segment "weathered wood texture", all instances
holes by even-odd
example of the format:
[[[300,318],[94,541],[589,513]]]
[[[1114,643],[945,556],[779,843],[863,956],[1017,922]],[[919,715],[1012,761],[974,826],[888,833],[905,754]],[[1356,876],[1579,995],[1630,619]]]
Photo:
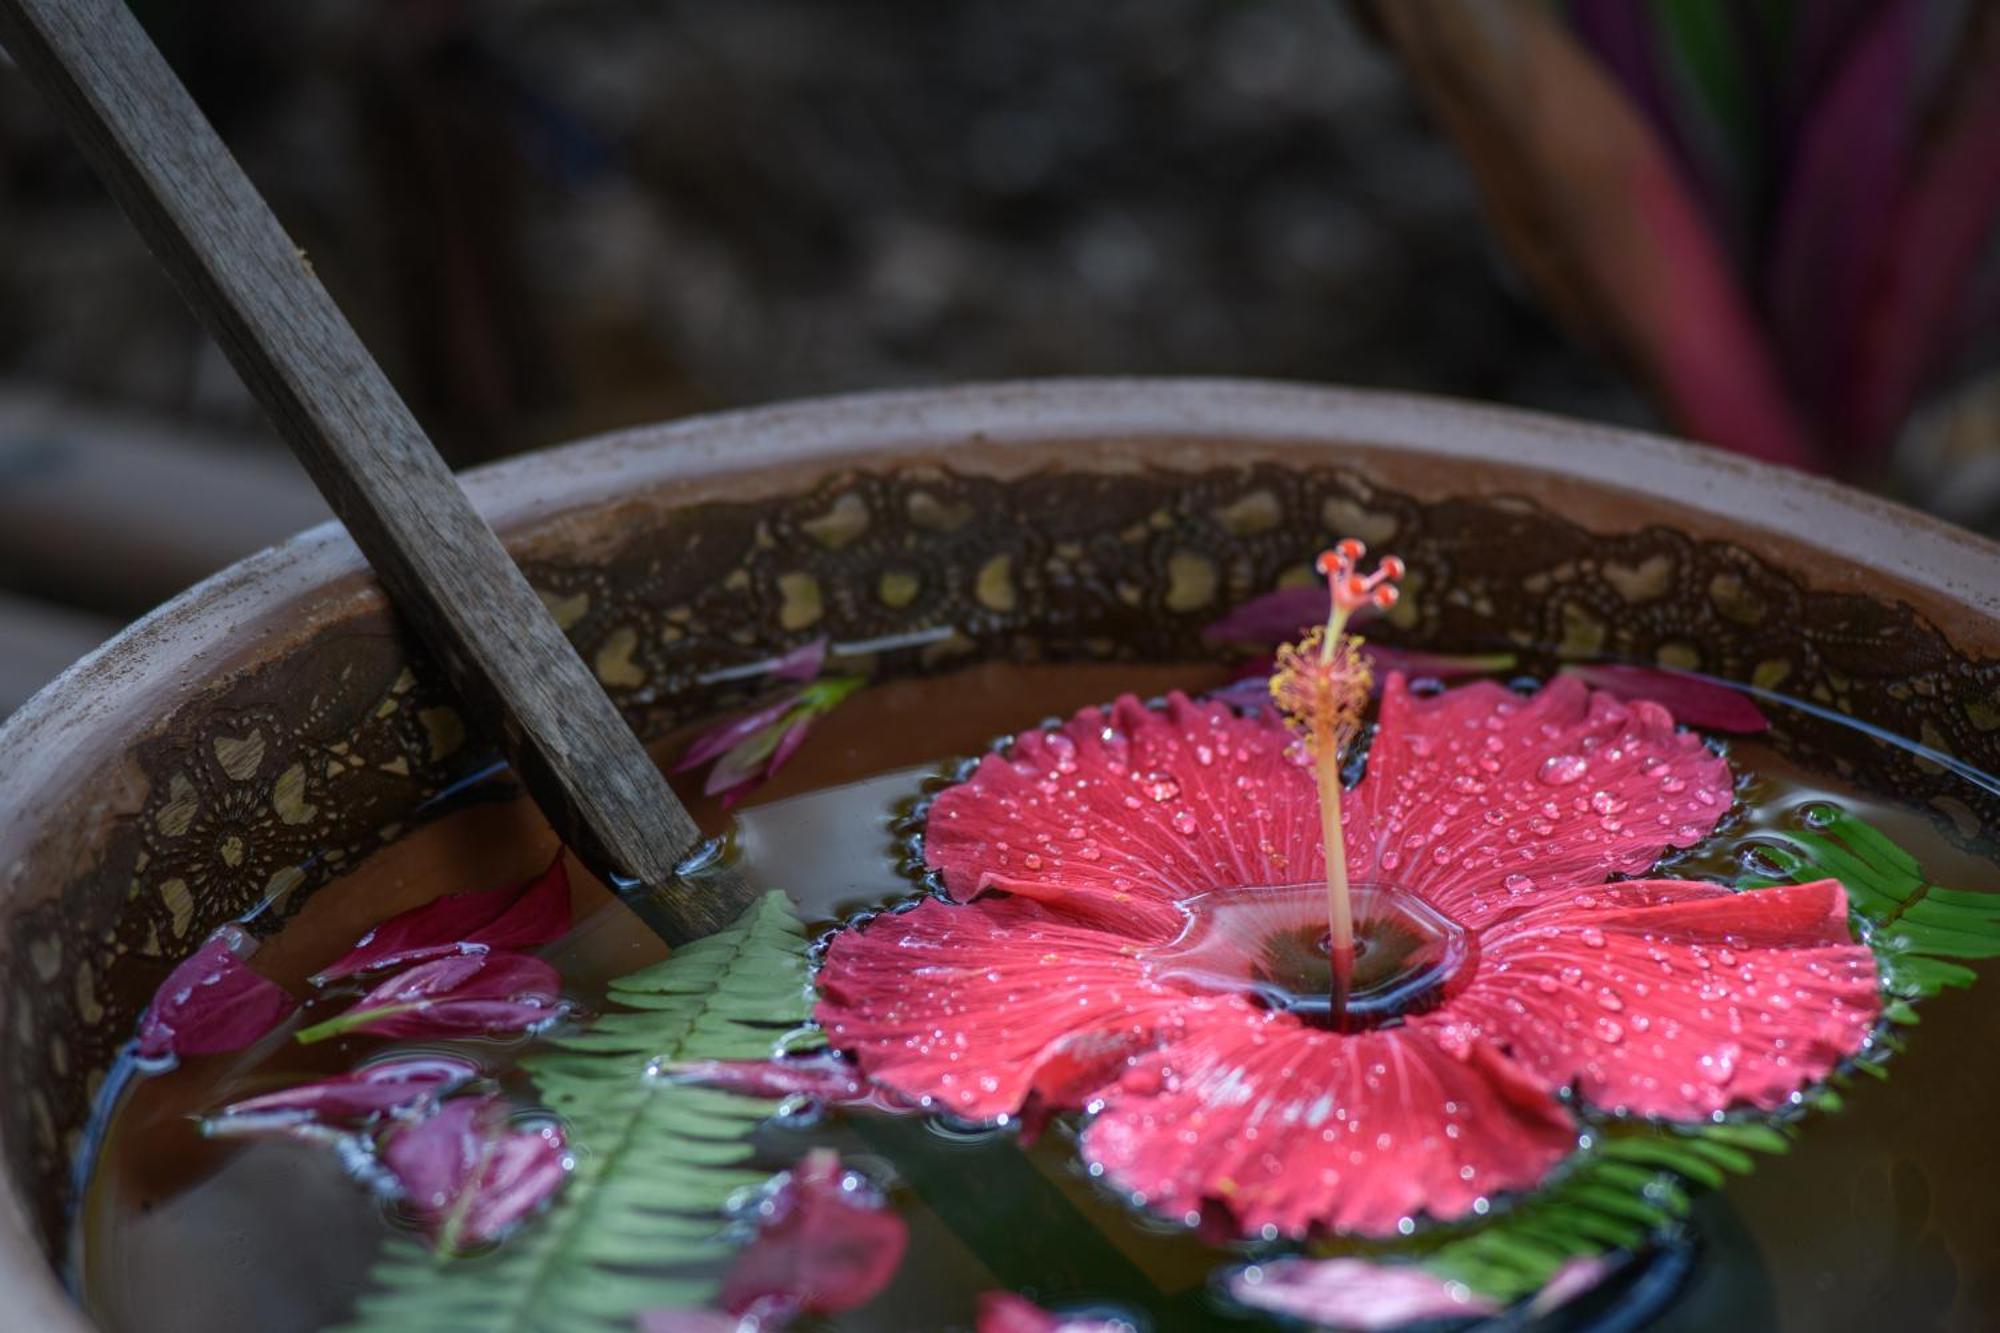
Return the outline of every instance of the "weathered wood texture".
[[[675,867],[699,841],[698,829],[486,524],[475,513],[426,436],[269,209],[121,0],[0,0],[0,40],[58,113],[371,561],[401,611],[444,663],[473,711],[495,720],[521,776],[566,842],[596,868],[656,889],[636,892],[657,928],[675,942],[705,933],[732,919],[748,897],[747,887],[727,868],[702,873],[699,886],[675,885]]]

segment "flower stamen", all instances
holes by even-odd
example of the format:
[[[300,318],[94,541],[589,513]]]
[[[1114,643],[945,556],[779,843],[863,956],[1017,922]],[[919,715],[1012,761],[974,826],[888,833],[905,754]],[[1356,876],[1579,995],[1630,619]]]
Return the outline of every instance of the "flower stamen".
[[[1347,538],[1319,556],[1315,567],[1327,580],[1332,603],[1326,625],[1312,629],[1296,643],[1279,646],[1270,686],[1273,701],[1302,739],[1314,761],[1326,865],[1333,1015],[1339,1023],[1352,982],[1355,950],[1353,916],[1341,822],[1341,764],[1344,753],[1357,734],[1372,687],[1372,674],[1359,636],[1345,632],[1352,614],[1367,606],[1385,610],[1395,605],[1399,594],[1395,582],[1406,572],[1402,560],[1386,555],[1371,575],[1361,575],[1358,566],[1367,549],[1361,541]]]

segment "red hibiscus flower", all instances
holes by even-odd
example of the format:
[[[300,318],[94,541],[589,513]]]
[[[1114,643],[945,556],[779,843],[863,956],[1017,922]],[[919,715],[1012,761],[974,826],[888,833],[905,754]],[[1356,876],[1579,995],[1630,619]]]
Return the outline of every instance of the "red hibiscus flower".
[[[1093,1113],[1080,1142],[1091,1172],[1171,1217],[1214,1217],[1248,1234],[1295,1235],[1319,1228],[1379,1235],[1483,1210],[1495,1193],[1532,1188],[1578,1143],[1579,1124],[1562,1095],[1604,1112],[1690,1120],[1737,1108],[1775,1109],[1864,1046],[1880,1011],[1875,961],[1850,935],[1844,890],[1834,881],[1748,892],[1670,879],[1607,880],[1647,873],[1666,851],[1705,839],[1732,805],[1730,769],[1655,702],[1623,702],[1565,678],[1526,698],[1485,682],[1420,699],[1391,675],[1362,780],[1346,794],[1345,857],[1364,902],[1351,1023],[1336,1031],[1303,1000],[1326,983],[1323,889],[1324,865],[1311,761],[1279,722],[1176,696],[1156,710],[1127,697],[1054,730],[1025,733],[932,804],[925,853],[949,894],[836,935],[821,970],[817,1019],[872,1079],[898,1093],[976,1120],[1076,1109]]]

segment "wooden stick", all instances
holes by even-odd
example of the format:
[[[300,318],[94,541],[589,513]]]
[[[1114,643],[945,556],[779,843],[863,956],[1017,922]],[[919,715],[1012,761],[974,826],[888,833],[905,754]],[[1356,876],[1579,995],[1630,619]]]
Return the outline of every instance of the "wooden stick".
[[[423,431],[265,203],[121,0],[0,0],[0,41],[47,99],[283,434],[411,624],[443,664],[474,714],[492,719],[523,781],[565,842],[599,873],[634,886],[629,898],[672,943],[707,933],[733,920],[753,894],[727,866],[702,871],[698,885],[677,880],[676,868],[699,842],[699,830],[489,528],[474,511]]]

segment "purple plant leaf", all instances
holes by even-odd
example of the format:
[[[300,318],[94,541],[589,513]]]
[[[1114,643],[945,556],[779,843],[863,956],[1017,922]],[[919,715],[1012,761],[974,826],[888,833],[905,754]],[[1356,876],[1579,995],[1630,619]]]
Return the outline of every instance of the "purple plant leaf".
[[[479,1065],[460,1057],[439,1054],[404,1056],[369,1064],[347,1073],[233,1103],[202,1122],[203,1132],[212,1136],[280,1135],[311,1138],[326,1132],[360,1129],[385,1118],[402,1117],[426,1108],[451,1089],[479,1075]]]
[[[392,1133],[382,1148],[382,1161],[401,1188],[405,1203],[432,1234],[440,1251],[453,1253],[498,1240],[559,1189],[571,1164],[564,1134],[554,1123],[523,1129],[508,1125],[503,1098],[488,1096],[447,1101],[434,1115]]]
[[[1845,433],[1846,385],[1860,369],[1855,356],[1866,299],[1891,230],[1893,213],[1907,179],[1921,99],[1920,34],[1926,15],[1922,0],[1884,0],[1848,44],[1803,125],[1776,218],[1768,275],[1771,320],[1790,380],[1822,429]]]
[[[1497,1313],[1497,1304],[1415,1266],[1379,1263],[1364,1259],[1343,1257],[1321,1260],[1286,1258],[1237,1270],[1227,1281],[1231,1296],[1246,1305],[1320,1325],[1355,1330],[1395,1329],[1418,1321],[1467,1319]]]
[[[386,920],[367,933],[346,956],[311,978],[318,984],[365,972],[403,966],[453,954],[535,948],[552,942],[566,933],[571,925],[570,885],[564,858],[560,850],[547,869],[535,878],[505,888],[448,895]]]
[[[1327,621],[1331,607],[1330,593],[1324,583],[1304,586],[1282,588],[1259,596],[1237,606],[1203,629],[1204,638],[1226,642],[1250,642],[1275,644],[1294,640],[1306,628]]]
[[[800,1314],[831,1315],[863,1305],[887,1286],[899,1267],[908,1242],[907,1224],[843,1166],[835,1152],[816,1148],[780,1180],[759,1211],[758,1234],[737,1257],[723,1282],[719,1302],[734,1315],[757,1314],[762,1324]]]
[[[830,641],[824,636],[790,651],[773,661],[766,671],[767,677],[806,683],[818,676],[824,665]]]
[[[533,1031],[559,1018],[566,1010],[558,1000],[560,980],[555,968],[533,956],[504,953],[455,954],[418,964],[377,985],[344,1013],[298,1032],[296,1040],[309,1044],[353,1031],[387,1037],[433,1037],[513,1034]]]
[[[297,1001],[279,986],[250,969],[243,960],[255,951],[255,943],[240,927],[230,924],[215,930],[195,953],[178,965],[160,985],[140,1021],[136,1053],[141,1060],[158,1061],[171,1056],[209,1054],[238,1050],[253,1044],[283,1022],[297,1007]]]
[[[1592,687],[1626,701],[1648,699],[1665,707],[1678,721],[1698,729],[1741,734],[1755,734],[1769,730],[1770,721],[1747,696],[1727,685],[1684,673],[1620,664],[1563,667],[1563,674],[1574,675]]]

